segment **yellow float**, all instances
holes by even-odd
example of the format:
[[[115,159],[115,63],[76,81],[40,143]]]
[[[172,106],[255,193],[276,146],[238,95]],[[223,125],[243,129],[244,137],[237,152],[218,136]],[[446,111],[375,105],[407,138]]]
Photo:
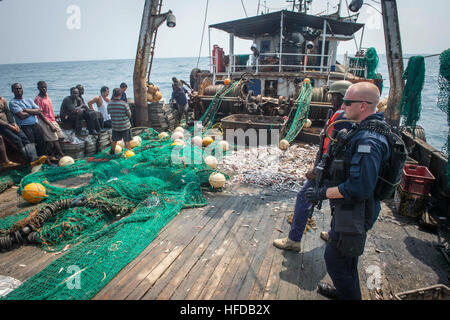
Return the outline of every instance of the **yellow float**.
[[[213,141],[212,137],[208,137],[210,136],[203,138],[202,142],[202,146],[205,147],[209,146],[212,142],[213,144],[214,139]]]
[[[26,185],[22,193],[23,198],[29,203],[33,204],[38,203],[47,197],[48,197],[46,194],[46,190],[42,184],[38,183],[31,183],[27,185]]]
[[[131,157],[135,156],[135,153],[131,150],[127,150],[124,154],[127,159]]]

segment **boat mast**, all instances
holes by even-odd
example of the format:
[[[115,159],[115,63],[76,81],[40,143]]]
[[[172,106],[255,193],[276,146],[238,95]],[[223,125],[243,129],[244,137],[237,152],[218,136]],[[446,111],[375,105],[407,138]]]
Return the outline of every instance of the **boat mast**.
[[[135,125],[140,126],[147,126],[149,121],[148,116],[147,91],[147,75],[149,68],[149,60],[154,51],[156,38],[156,32],[159,26],[167,19],[167,23],[168,27],[175,27],[175,17],[170,10],[169,12],[163,14],[159,14],[162,4],[162,0],[146,0],[144,6],[143,14],[136,56],[133,79],[134,89],[134,99],[136,118],[135,116],[136,121]]]
[[[404,71],[401,40],[398,15],[396,0],[381,0],[386,49],[386,54],[390,80],[390,89],[386,113],[386,120],[390,125],[399,126],[400,122],[400,111],[398,107],[402,98],[402,95],[404,87],[404,80],[402,79],[403,69]]]

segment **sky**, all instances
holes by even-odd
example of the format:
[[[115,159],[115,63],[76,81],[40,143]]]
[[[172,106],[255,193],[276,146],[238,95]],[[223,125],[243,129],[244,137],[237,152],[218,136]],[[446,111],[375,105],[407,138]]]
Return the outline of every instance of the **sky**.
[[[144,4],[143,0],[3,0],[0,3],[0,38],[3,45],[0,51],[0,64],[65,61],[120,59],[131,59],[135,58]],[[440,53],[449,48],[450,32],[450,23],[448,15],[450,11],[450,1],[446,0],[425,1],[421,0],[397,0],[403,49],[403,53]],[[207,0],[163,0],[163,13],[171,9],[177,18],[177,27],[169,28],[164,24],[159,28],[155,57],[197,57],[199,53]],[[260,11],[273,12],[293,6],[283,0],[209,0],[206,23],[207,25],[256,15],[259,1]],[[379,53],[384,53],[385,49],[384,35],[381,15],[372,7],[364,5],[358,22],[366,22],[363,47],[375,47]],[[311,9],[312,14],[331,12],[339,0],[314,0]],[[228,36],[225,32],[211,29],[211,45],[218,44],[228,51]],[[249,53],[250,42],[238,39],[235,43],[235,54]],[[355,41],[348,41],[339,45],[338,54],[355,53]],[[208,28],[206,26],[202,48],[201,56],[209,56]],[[367,0],[365,2],[380,10],[379,1]],[[359,44],[361,32],[355,35]],[[347,9],[343,8],[342,14],[346,13]]]

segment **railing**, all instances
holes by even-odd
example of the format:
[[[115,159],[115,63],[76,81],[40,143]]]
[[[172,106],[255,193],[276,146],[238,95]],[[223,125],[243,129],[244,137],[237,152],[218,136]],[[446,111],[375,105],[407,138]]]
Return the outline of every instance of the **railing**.
[[[344,67],[345,65],[345,72],[344,79],[346,79],[349,72],[356,76],[367,78],[368,71],[367,66],[367,62],[366,64],[365,59],[363,56],[359,57],[351,57],[346,53],[344,57],[345,62]]]
[[[308,54],[286,53],[281,54],[276,52],[268,52],[261,54],[256,60],[253,64],[254,59],[250,53],[250,55],[233,55],[230,60],[230,64],[227,69],[228,73],[234,73],[234,72],[250,68],[256,73],[263,71],[263,72],[268,70],[277,72],[287,71],[286,68],[290,71],[302,71],[304,72],[312,70],[326,73],[330,72],[332,55]],[[319,57],[320,63],[319,65],[307,65],[309,59]],[[241,59],[242,56],[246,63],[247,64],[236,64],[236,58]],[[215,70],[218,70],[217,65]],[[216,58],[215,61],[219,61]]]
[[[254,59],[251,54],[243,55],[233,55],[230,60],[230,63],[227,67],[226,74],[227,72],[229,77],[231,73],[248,70],[250,69],[253,73],[264,72],[282,72],[293,71],[306,72],[311,70],[329,75],[332,70],[332,66],[331,62],[333,54],[328,55],[312,54],[282,53],[282,54],[275,52],[267,52],[261,54],[253,64]],[[344,61],[345,72],[344,79],[346,79],[349,73],[360,77],[367,78],[367,65],[364,61],[364,57],[351,57],[345,54]],[[308,60],[314,58],[321,61],[319,65],[308,65]],[[240,58],[243,57],[247,64],[236,64],[236,58]],[[225,73],[213,71],[214,79],[217,73]],[[217,65],[213,70],[219,70]],[[217,64],[218,59],[215,60]]]

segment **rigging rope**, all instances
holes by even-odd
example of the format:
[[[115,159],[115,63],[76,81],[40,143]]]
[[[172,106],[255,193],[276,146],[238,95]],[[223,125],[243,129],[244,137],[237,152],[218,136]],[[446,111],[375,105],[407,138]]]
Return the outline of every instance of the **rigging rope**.
[[[206,1],[206,5],[204,21],[202,32],[201,41],[200,45],[199,54],[197,62],[196,68],[198,68],[199,62],[201,55],[202,46],[203,42],[205,28],[207,17],[208,10],[208,6],[209,0]]]

